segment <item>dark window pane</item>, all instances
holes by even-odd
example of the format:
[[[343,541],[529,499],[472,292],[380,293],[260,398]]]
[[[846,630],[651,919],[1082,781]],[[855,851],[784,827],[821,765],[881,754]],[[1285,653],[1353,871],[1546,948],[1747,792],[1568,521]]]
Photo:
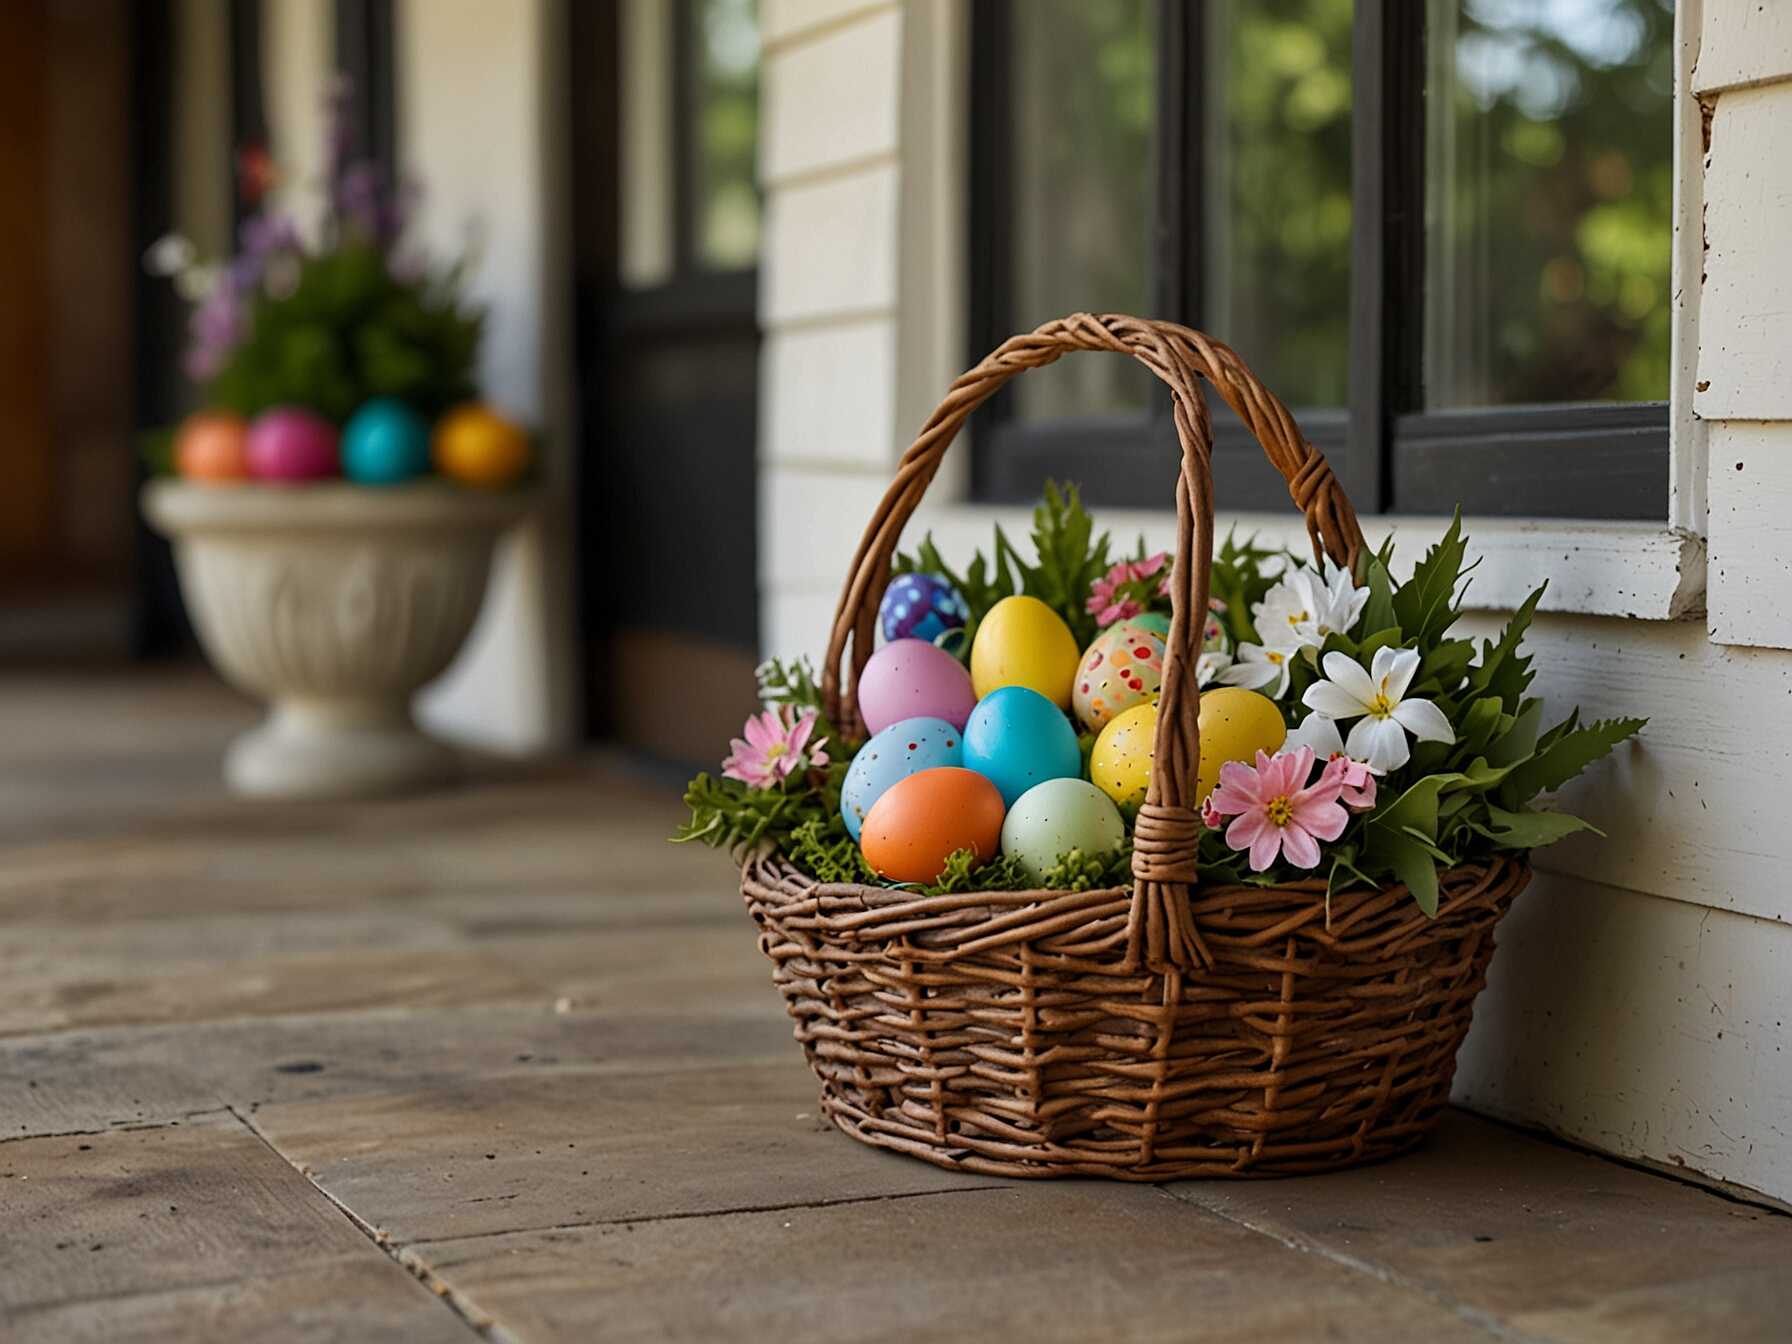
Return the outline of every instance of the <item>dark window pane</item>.
[[[760,210],[755,175],[758,122],[758,74],[759,54],[756,0],[695,0],[694,37],[694,205],[696,216],[692,232],[698,263],[709,269],[730,270],[754,266],[760,239]]]
[[[1669,381],[1673,15],[1671,0],[1469,0],[1430,9],[1427,159],[1426,403],[1433,407],[1666,399]]]
[[[1149,241],[1152,201],[1150,164],[1156,89],[1152,0],[1022,0],[1012,6],[1013,151],[1012,262],[1015,331],[1076,311],[1144,313],[1149,308]],[[1016,412],[1027,419],[1135,410],[1148,405],[1150,374],[1123,358],[1069,359],[1014,383]]]
[[[1219,0],[1207,6],[1207,220],[1206,311],[1199,319],[1215,336],[1233,346],[1277,395],[1296,406],[1342,406],[1347,388],[1351,198],[1351,60],[1352,0]]]

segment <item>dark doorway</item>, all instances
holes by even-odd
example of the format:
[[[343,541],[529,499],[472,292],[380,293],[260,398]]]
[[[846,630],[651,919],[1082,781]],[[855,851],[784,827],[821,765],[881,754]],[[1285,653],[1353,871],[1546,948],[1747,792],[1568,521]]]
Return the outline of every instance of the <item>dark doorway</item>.
[[[582,628],[590,731],[656,757],[679,762],[711,762],[751,708],[758,633],[755,458],[759,337],[756,313],[758,204],[754,183],[757,117],[757,45],[751,0],[570,6],[574,60],[574,221],[583,442],[581,446]]]

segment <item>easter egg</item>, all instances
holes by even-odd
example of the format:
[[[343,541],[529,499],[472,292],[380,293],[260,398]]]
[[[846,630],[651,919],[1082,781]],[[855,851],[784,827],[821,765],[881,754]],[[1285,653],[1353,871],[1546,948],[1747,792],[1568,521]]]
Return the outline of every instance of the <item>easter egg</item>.
[[[1128,618],[1128,623],[1142,627],[1156,634],[1162,639],[1167,639],[1171,624],[1169,615],[1156,612],[1147,612]]]
[[[989,778],[998,788],[1006,805],[1011,807],[1023,793],[1048,780],[1081,776],[1081,752],[1076,734],[1063,712],[1037,692],[1021,685],[996,689],[978,703],[968,719],[963,736],[963,764]]]
[[[1031,596],[1018,595],[1001,599],[984,617],[974,636],[971,657],[971,674],[976,695],[980,698],[1003,686],[1020,685],[1036,691],[1061,709],[1070,709],[1072,688],[1080,654],[1073,635],[1063,619],[1044,602]]]
[[[909,573],[894,577],[886,590],[879,609],[880,628],[886,641],[915,637],[931,643],[947,630],[962,628],[968,619],[969,609],[964,599],[950,583],[935,574]]]
[[[904,638],[885,645],[871,656],[857,684],[857,702],[867,730],[874,734],[901,720],[919,717],[941,718],[961,731],[977,701],[968,672],[954,656],[924,641]]]
[[[432,440],[432,455],[436,469],[449,478],[476,488],[499,489],[514,483],[529,466],[531,451],[525,430],[481,403],[460,406],[446,413],[436,425]]]
[[[1125,837],[1124,821],[1112,801],[1096,786],[1079,778],[1062,778],[1043,782],[1023,794],[1011,807],[1001,827],[1002,853],[1017,860],[1028,878],[1038,883],[1063,855],[1077,849],[1090,856],[1117,849]]]
[[[963,848],[973,851],[981,862],[996,856],[1005,812],[997,787],[981,774],[967,769],[947,766],[920,771],[894,783],[868,811],[862,826],[861,849],[868,864],[881,876],[901,882],[930,883],[937,879],[950,855]]]
[[[1164,638],[1143,627],[1139,617],[1112,626],[1092,643],[1079,665],[1073,690],[1073,705],[1079,721],[1091,731],[1099,732],[1114,716],[1138,704],[1156,699],[1161,687],[1165,650]]]
[[[962,765],[963,735],[959,729],[939,718],[916,717],[895,723],[879,732],[855,754],[842,784],[841,808],[846,829],[855,840],[860,837],[863,820],[878,800],[894,784],[922,770]]]
[[[247,436],[246,455],[251,474],[258,479],[277,482],[298,482],[336,476],[339,468],[338,433],[330,422],[310,411],[296,407],[275,407],[263,412],[250,425]]]
[[[1254,762],[1258,750],[1274,755],[1284,743],[1288,729],[1276,702],[1256,691],[1238,687],[1222,687],[1200,693],[1198,722],[1200,745],[1196,804],[1203,802],[1218,785],[1221,766],[1228,761]]]
[[[341,455],[343,474],[350,480],[369,485],[397,484],[426,473],[430,467],[429,430],[422,417],[399,399],[386,397],[367,402],[351,417],[342,434]]]
[[[214,482],[246,480],[250,474],[247,451],[248,424],[242,417],[228,412],[207,411],[194,414],[184,420],[177,431],[174,444],[174,463],[179,475],[187,479]]]
[[[1098,735],[1090,756],[1090,777],[1104,794],[1122,807],[1135,808],[1145,800],[1150,778],[1158,716],[1157,704],[1147,701],[1124,711],[1110,720]]]

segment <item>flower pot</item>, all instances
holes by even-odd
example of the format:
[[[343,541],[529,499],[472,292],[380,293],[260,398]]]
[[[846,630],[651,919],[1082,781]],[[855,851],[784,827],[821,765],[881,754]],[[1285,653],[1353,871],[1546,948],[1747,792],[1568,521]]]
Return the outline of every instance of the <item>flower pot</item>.
[[[186,606],[209,659],[227,680],[269,704],[268,718],[232,743],[224,763],[225,782],[241,795],[285,798],[338,798],[398,792],[445,781],[458,767],[453,751],[417,730],[409,708],[414,693],[448,667],[471,629],[483,599],[496,540],[536,504],[529,492],[476,493],[433,481],[384,490],[338,483],[293,487],[253,484],[222,486],[160,479],[147,485],[141,502],[148,522],[172,540]]]

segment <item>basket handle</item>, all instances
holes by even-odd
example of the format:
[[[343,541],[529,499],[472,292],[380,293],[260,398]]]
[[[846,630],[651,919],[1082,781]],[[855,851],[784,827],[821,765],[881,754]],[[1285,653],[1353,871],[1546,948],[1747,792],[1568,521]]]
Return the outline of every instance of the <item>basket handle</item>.
[[[854,691],[875,645],[876,618],[898,540],[961,426],[973,410],[1018,373],[1052,363],[1070,351],[1106,351],[1135,357],[1170,388],[1182,462],[1177,487],[1177,551],[1171,582],[1172,622],[1166,650],[1151,780],[1134,829],[1134,889],[1127,929],[1127,962],[1160,971],[1212,964],[1189,911],[1188,893],[1197,878],[1196,855],[1202,825],[1194,796],[1199,758],[1197,666],[1209,597],[1213,522],[1210,421],[1198,375],[1207,379],[1250,428],[1302,511],[1313,550],[1354,569],[1365,545],[1354,510],[1321,454],[1301,434],[1289,411],[1226,346],[1182,325],[1125,316],[1078,313],[1013,337],[958,379],[907,450],[855,553],[836,613],[823,668],[822,688],[827,715],[844,731],[862,731]],[[842,662],[849,641],[852,649],[851,689],[842,688]]]

